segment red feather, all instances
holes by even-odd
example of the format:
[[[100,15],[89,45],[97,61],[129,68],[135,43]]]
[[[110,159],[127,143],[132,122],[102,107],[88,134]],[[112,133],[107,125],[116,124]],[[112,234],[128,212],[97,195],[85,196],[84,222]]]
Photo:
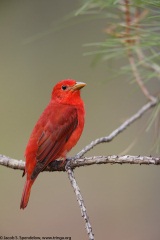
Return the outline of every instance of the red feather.
[[[53,88],[51,100],[39,119],[34,128],[30,137],[25,153],[26,159],[26,163],[25,172],[27,175],[26,181],[22,196],[20,208],[24,208],[27,206],[30,194],[31,188],[36,178],[40,172],[44,170],[49,163],[55,160],[60,159],[65,159],[68,151],[76,144],[80,137],[83,130],[84,124],[84,115],[85,115],[83,102],[80,96],[80,89],[86,85],[83,83],[79,83],[74,80],[64,80],[60,82]]]

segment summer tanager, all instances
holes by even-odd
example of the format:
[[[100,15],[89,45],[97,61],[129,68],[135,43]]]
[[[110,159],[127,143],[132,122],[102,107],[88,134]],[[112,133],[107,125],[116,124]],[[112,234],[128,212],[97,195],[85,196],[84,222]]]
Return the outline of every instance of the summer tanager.
[[[77,82],[74,80],[66,79],[68,80],[63,80],[56,84],[52,92],[51,99],[48,105],[40,117],[35,126],[33,130],[27,145],[25,153],[26,160],[26,164],[24,174],[27,173],[26,181],[23,192],[21,201],[20,208],[24,209],[28,204],[31,188],[33,184],[39,173],[45,169],[48,164],[58,159],[65,160],[67,152],[76,144],[80,137],[82,133],[84,125],[84,114],[85,116],[84,106],[83,102],[80,96],[80,89],[84,87],[86,84],[81,82]]]

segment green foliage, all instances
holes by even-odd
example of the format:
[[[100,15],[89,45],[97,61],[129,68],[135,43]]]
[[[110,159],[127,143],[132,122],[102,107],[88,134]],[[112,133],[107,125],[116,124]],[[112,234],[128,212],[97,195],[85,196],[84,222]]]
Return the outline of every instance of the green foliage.
[[[126,57],[126,49],[127,47],[124,40],[126,36],[122,36],[126,29],[125,14],[124,9],[119,9],[125,6],[123,4],[119,4],[120,1],[110,0],[111,1],[101,0],[88,0],[83,2],[82,6],[75,12],[75,15],[94,15],[98,18],[103,16],[106,20],[106,38],[103,42],[99,42],[87,44],[86,43],[85,47],[91,47],[95,50],[85,53],[85,55],[98,55],[98,59],[100,59],[100,54],[102,59],[106,60],[117,57],[122,57],[123,53]],[[138,46],[145,51],[150,51],[146,53],[146,60],[155,60],[159,61],[159,54],[157,48],[160,44],[160,38],[159,29],[160,17],[158,9],[157,9],[160,5],[160,1],[138,0],[131,2],[130,0],[130,13],[132,22],[134,17],[135,12],[138,11],[142,16],[138,23],[138,26],[133,24],[130,25],[130,40],[139,37]],[[133,49],[138,48],[136,44],[129,47]],[[156,8],[152,8],[154,5]],[[111,32],[112,28],[114,30]]]
[[[142,0],[85,0],[80,8],[75,12],[75,16],[79,15],[92,16],[99,18],[104,18],[106,21],[106,28],[102,31],[106,33],[104,41],[88,43],[84,45],[87,48],[91,49],[83,55],[87,56],[90,55],[94,56],[92,65],[94,65],[101,60],[105,61],[112,60],[119,60],[124,63],[120,70],[115,73],[114,77],[118,79],[118,75],[122,74],[132,81],[137,82],[145,96],[146,97],[151,100],[152,96],[150,93],[150,89],[147,89],[146,84],[151,81],[153,82],[160,79],[160,33],[160,17],[159,13],[160,7],[160,1]],[[159,122],[160,109],[159,104],[152,114],[148,124],[147,131],[153,127],[153,124],[158,126],[157,122]],[[157,136],[157,141],[154,147],[159,151],[159,137],[159,133]],[[149,92],[148,97],[144,92],[144,88]],[[156,132],[159,132],[159,127],[156,127]],[[156,96],[160,94],[159,91]]]

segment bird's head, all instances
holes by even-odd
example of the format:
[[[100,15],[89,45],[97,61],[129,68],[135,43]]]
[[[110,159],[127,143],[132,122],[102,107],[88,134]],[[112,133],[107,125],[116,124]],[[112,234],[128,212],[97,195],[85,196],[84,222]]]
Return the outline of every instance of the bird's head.
[[[54,87],[52,93],[52,100],[63,104],[72,104],[70,105],[78,104],[79,101],[81,101],[80,94],[80,89],[84,87],[86,84],[82,82],[75,82],[77,81],[70,79],[66,79],[68,80],[63,80],[57,83]]]

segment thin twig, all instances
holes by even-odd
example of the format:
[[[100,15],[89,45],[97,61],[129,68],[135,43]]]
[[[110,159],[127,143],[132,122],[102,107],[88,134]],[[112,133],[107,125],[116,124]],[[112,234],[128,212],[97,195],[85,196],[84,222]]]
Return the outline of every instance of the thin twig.
[[[128,38],[129,36],[128,41],[130,37],[130,29],[131,31],[130,26],[131,22],[130,7],[129,0],[124,0],[125,8],[125,14],[126,20],[125,18],[126,22],[126,35]]]
[[[136,51],[138,57],[141,64],[148,69],[154,71],[159,75],[157,75],[160,79],[160,67],[159,65],[155,63],[151,63],[147,61],[145,56],[141,48],[137,47],[136,47],[135,51]]]
[[[68,165],[67,163],[66,168],[66,170],[68,174],[69,179],[72,186],[76,195],[79,206],[81,210],[81,214],[85,221],[86,230],[89,238],[89,240],[94,240],[94,234],[93,234],[91,225],[89,219],[89,217],[88,217],[86,208],[84,204],[84,201],[79,188],[76,181],[74,176],[73,171]]]
[[[108,142],[109,142],[119,134],[125,130],[128,126],[138,119],[147,111],[151,108],[158,104],[158,99],[155,98],[154,101],[151,101],[146,104],[136,113],[128,119],[121,125],[116,129],[109,135],[108,136],[99,138],[93,141],[82,149],[80,152],[76,154],[76,158],[81,158],[84,154],[92,149],[92,148],[101,143]]]
[[[148,99],[151,101],[154,101],[154,97],[150,94],[148,90],[144,84],[141,78],[137,67],[135,61],[134,57],[131,52],[132,51],[128,51],[128,56],[131,68],[136,81],[143,93],[146,97]]]

